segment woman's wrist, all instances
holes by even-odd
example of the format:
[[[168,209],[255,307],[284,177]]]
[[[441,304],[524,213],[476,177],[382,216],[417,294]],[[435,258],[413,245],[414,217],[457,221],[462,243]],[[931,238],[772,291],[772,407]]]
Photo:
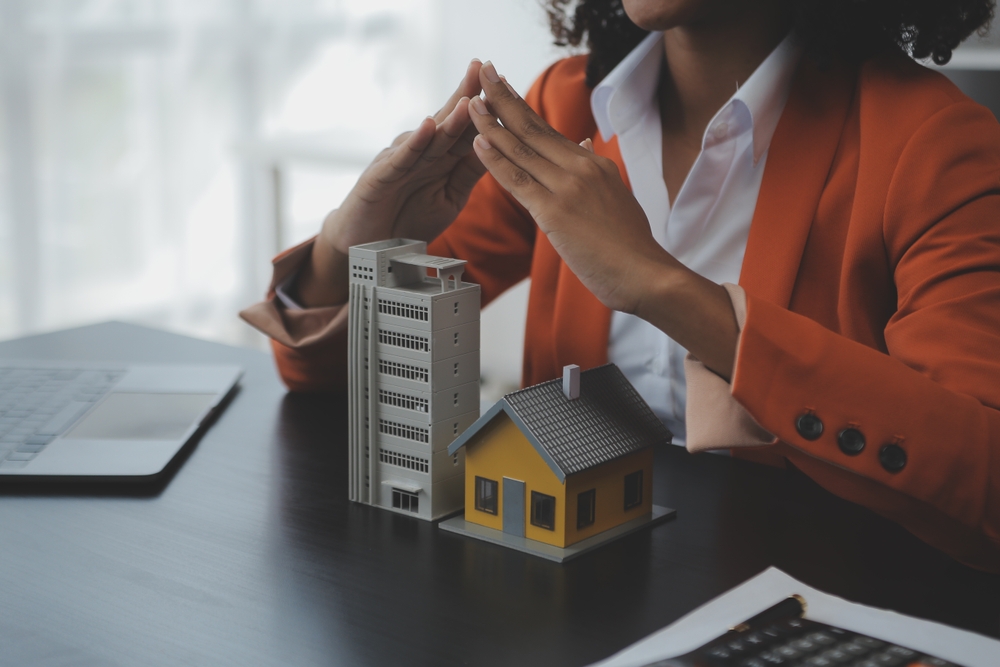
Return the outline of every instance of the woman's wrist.
[[[320,232],[314,241],[310,257],[303,265],[293,287],[293,293],[296,299],[303,307],[310,308],[335,306],[346,303],[349,294],[348,279],[349,256],[339,250],[331,238],[333,217],[337,211],[333,211],[327,217]]]
[[[739,337],[739,329],[729,294],[723,286],[705,278],[679,263],[658,263],[650,272],[638,302],[635,314],[663,331],[697,358],[708,368],[728,381],[732,376]]]

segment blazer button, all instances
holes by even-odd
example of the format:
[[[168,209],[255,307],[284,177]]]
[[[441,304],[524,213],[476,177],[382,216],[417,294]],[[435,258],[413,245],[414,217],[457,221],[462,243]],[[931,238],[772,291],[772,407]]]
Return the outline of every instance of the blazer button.
[[[907,454],[901,447],[895,444],[883,445],[879,451],[879,459],[881,464],[885,470],[892,473],[896,473],[900,471],[906,466],[907,460]]]
[[[808,440],[812,441],[817,439],[822,435],[824,428],[822,421],[815,415],[810,413],[806,413],[799,416],[796,421],[796,428],[799,435]]]
[[[838,435],[838,446],[843,453],[852,456],[859,454],[864,448],[866,444],[865,437],[858,429],[852,428],[845,428]]]

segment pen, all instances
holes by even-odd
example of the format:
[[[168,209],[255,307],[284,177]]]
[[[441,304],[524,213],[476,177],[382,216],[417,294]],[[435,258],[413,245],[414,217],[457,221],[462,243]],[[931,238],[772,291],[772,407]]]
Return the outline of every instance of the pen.
[[[806,602],[800,595],[794,594],[760,613],[730,629],[730,633],[740,633],[772,622],[783,618],[794,617],[800,617],[806,612]]]

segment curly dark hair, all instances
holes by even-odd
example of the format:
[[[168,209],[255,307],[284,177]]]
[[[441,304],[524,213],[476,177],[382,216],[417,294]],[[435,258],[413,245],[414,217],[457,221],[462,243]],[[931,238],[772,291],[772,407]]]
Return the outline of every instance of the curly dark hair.
[[[996,0],[798,0],[790,2],[797,32],[808,53],[821,63],[828,63],[836,59],[859,62],[888,49],[899,49],[918,59],[932,58],[940,66],[950,61],[953,49],[974,32],[986,30],[993,16]],[[586,74],[587,85],[593,87],[619,63],[648,33],[634,24],[625,13],[621,0],[544,0],[556,45],[564,46],[586,45],[589,52]]]

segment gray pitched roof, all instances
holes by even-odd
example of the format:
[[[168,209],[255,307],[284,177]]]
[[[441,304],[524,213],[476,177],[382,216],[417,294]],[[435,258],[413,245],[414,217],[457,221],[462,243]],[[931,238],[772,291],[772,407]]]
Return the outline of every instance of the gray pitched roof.
[[[571,401],[563,393],[561,380],[554,380],[520,390],[505,396],[449,446],[449,453],[454,454],[501,411],[507,413],[562,481],[567,476],[657,444],[670,442],[673,436],[652,411],[617,366],[609,364],[580,373],[580,398]]]

